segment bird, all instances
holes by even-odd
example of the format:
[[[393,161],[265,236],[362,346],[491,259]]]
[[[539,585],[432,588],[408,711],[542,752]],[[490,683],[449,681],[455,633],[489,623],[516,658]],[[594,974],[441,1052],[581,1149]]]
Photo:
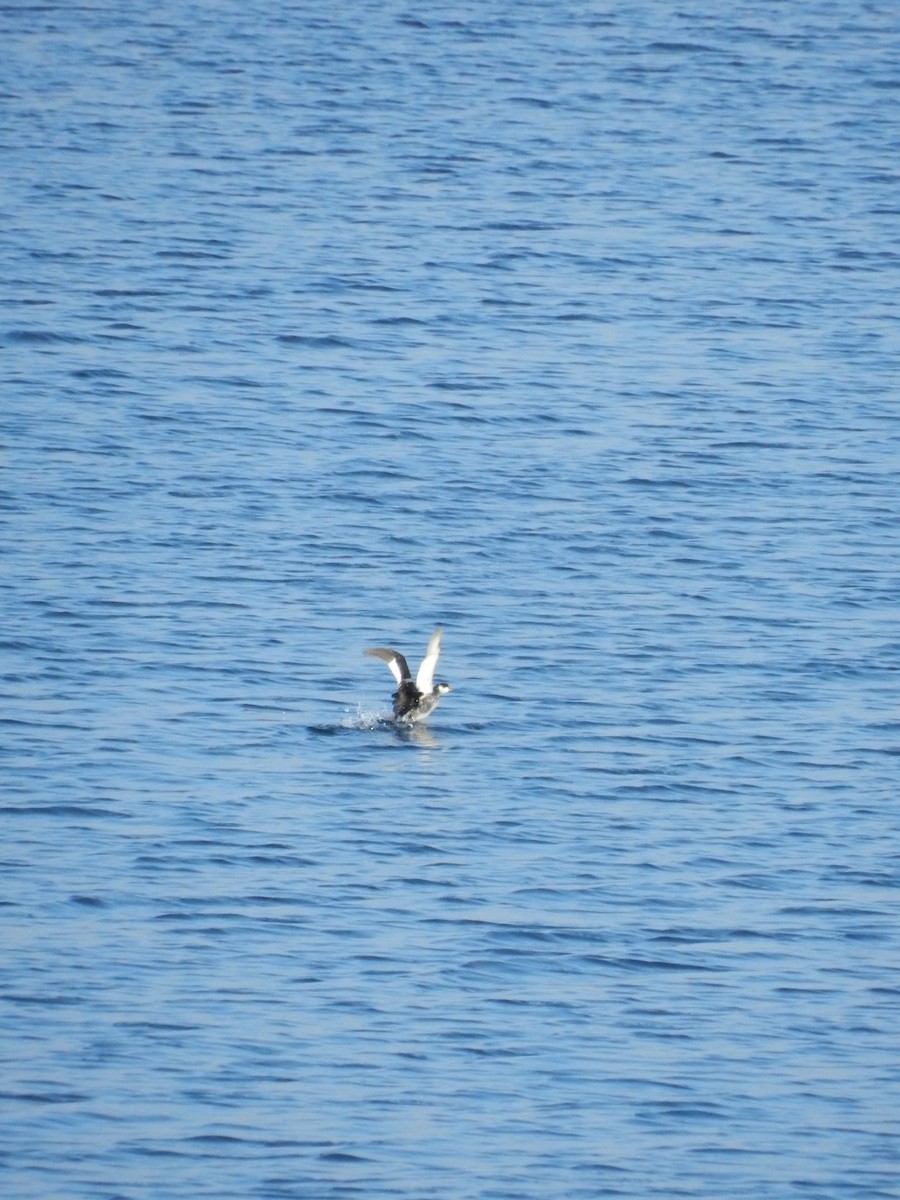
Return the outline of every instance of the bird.
[[[414,681],[405,656],[396,650],[384,647],[366,648],[365,655],[385,661],[398,685],[397,691],[393,693],[393,716],[396,721],[410,724],[422,721],[430,715],[442,697],[452,690],[450,684],[443,682],[434,683],[434,674],[440,653],[443,629],[439,626],[430,638],[427,649]]]

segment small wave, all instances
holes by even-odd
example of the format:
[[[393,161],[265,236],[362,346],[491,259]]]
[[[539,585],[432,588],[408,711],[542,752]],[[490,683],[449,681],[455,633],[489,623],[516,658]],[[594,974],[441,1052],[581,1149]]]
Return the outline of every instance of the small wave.
[[[67,334],[51,329],[15,328],[6,332],[6,339],[10,342],[42,344],[65,343],[74,343],[83,342],[83,338],[76,335]]]

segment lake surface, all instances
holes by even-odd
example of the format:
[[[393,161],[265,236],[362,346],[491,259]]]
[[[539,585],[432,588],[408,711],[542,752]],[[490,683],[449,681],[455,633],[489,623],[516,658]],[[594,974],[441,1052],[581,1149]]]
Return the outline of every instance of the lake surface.
[[[0,1188],[14,1200],[228,1200],[896,1197],[900,1183],[900,19],[894,3],[451,2],[159,3],[13,4],[0,8],[0,370],[2,377],[0,716]],[[439,675],[455,687],[423,728],[404,736],[385,722],[393,680],[366,646],[398,646],[416,663],[436,625],[446,629]]]

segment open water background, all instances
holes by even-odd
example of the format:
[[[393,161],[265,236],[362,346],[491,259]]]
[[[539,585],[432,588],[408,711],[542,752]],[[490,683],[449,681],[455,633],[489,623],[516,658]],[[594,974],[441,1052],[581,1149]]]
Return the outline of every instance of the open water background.
[[[0,7],[0,348],[2,467],[0,1185],[13,1200],[666,1197],[890,1197],[900,1190],[900,395],[900,13],[894,3],[618,0],[100,3]],[[439,674],[456,686],[419,737],[402,739],[373,719],[389,705],[390,675],[363,647],[395,644],[416,660],[436,623],[447,629]]]

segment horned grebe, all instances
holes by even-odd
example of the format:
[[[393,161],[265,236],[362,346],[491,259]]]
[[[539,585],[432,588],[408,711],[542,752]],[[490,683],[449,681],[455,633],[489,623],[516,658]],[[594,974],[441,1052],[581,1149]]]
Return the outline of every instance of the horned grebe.
[[[452,690],[447,682],[434,683],[434,675],[441,648],[442,628],[438,627],[430,639],[425,656],[413,681],[406,658],[396,650],[382,647],[371,648],[364,651],[367,656],[379,658],[387,663],[398,685],[398,689],[393,695],[393,712],[395,720],[412,723],[424,720],[435,708],[441,698]]]

